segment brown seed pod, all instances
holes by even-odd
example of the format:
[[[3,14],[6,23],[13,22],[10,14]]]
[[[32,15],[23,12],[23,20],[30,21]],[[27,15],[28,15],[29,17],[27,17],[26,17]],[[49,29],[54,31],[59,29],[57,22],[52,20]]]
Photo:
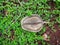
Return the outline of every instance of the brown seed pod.
[[[38,14],[33,14],[33,15],[29,17],[27,16],[21,20],[21,25],[23,29],[31,32],[39,32],[42,28],[44,23],[48,23],[44,21],[43,21],[40,16],[36,15]]]

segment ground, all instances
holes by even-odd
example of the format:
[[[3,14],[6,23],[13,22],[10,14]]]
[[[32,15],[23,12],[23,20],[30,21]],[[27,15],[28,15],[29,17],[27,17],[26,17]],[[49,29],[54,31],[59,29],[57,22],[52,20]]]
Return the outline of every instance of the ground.
[[[60,45],[60,34],[59,36],[60,30],[60,0],[0,0],[0,45]],[[23,30],[21,27],[21,19],[25,17],[26,16],[31,16],[33,14],[37,14],[45,21],[51,22],[48,24],[44,24],[44,26],[41,31],[36,33]]]

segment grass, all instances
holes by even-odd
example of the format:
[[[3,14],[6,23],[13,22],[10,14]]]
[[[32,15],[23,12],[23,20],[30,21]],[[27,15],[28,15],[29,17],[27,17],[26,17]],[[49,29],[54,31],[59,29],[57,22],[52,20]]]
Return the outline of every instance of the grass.
[[[49,1],[47,0],[30,0],[26,2],[22,1],[19,3],[18,0],[14,1],[16,0],[12,0],[8,1],[8,0],[3,1],[5,0],[0,0],[0,45],[38,45],[38,40],[42,42],[42,45],[45,45],[46,43],[44,40],[42,35],[40,34],[42,34],[46,31],[46,27],[42,27],[44,28],[39,32],[38,32],[39,35],[36,34],[38,33],[31,32],[26,31],[21,28],[21,22],[20,22],[22,18],[24,18],[26,16],[31,16],[33,14],[39,14],[42,18],[42,19],[46,21],[50,21],[51,17],[57,15],[59,15],[59,17],[56,18],[56,22],[55,20],[52,24],[52,22],[49,24],[48,25],[52,27],[53,24],[57,22],[60,23],[60,10],[59,12],[60,7],[60,3],[59,5],[60,1],[59,0],[55,1],[57,0],[54,0],[55,4],[55,6],[53,6],[57,9],[52,9],[54,10],[50,9],[51,7],[47,2]]]

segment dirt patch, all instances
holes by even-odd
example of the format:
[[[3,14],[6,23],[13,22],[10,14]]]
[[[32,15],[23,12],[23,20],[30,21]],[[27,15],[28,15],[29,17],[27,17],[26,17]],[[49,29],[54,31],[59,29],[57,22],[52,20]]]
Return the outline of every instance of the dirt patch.
[[[48,26],[46,26],[46,32],[42,35],[47,34],[49,37],[50,35],[50,40],[49,41],[45,40],[46,41],[50,44],[53,45],[60,45],[60,30],[59,23],[56,23],[53,25],[56,30],[56,32],[55,32]]]
[[[56,23],[56,18],[59,17],[59,14],[52,14],[52,16],[50,20],[50,22],[51,22],[55,21]]]
[[[38,41],[38,45],[42,45],[42,42],[40,41]]]
[[[52,0],[51,0],[47,2],[48,4],[51,8],[50,11],[51,9],[51,11],[55,9],[55,5],[56,3]]]
[[[24,2],[28,2],[28,0],[24,0]]]
[[[54,26],[54,28],[58,31],[60,31],[60,29],[59,25],[60,25],[59,23],[55,23]]]
[[[14,38],[14,31],[15,30],[11,29],[11,34],[10,39],[13,40]]]

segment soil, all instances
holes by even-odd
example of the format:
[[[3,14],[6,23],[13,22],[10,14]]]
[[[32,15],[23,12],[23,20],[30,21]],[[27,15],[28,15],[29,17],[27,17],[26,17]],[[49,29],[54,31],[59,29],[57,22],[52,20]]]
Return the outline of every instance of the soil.
[[[50,38],[48,42],[46,38],[45,42],[50,44],[51,45],[60,45],[60,27],[59,26],[60,24],[57,22],[56,21],[56,18],[60,16],[57,14],[56,16],[56,14],[52,16],[50,20],[51,24],[54,20],[56,23],[54,23],[54,25],[53,26],[56,31],[55,33],[51,28],[51,26],[50,28],[47,24],[46,27],[46,32],[42,35],[47,34],[49,37],[50,35]],[[55,2],[51,1],[48,2],[49,6],[51,6],[51,10],[54,10],[55,8]],[[39,45],[39,42],[38,43]],[[42,45],[42,44],[41,43],[41,45]]]
[[[51,45],[60,45],[60,29],[59,25],[60,25],[57,21],[53,26],[56,31],[55,33],[51,28],[51,26],[50,28],[47,24],[46,26],[46,30],[43,35],[46,34],[49,36],[50,36],[50,40],[48,41],[49,40],[44,40],[45,42],[50,44]],[[52,7],[51,8],[50,10],[54,10],[55,9],[55,5],[56,3],[51,0],[52,1],[48,1],[48,5]],[[59,14],[55,15],[57,16],[52,15],[54,16],[50,19],[51,24],[53,21],[56,21],[56,17],[59,17],[57,15]],[[12,41],[14,38],[14,30],[11,30],[11,37],[10,37]],[[5,10],[3,10],[4,15],[7,15],[7,11]],[[37,41],[38,43],[38,45],[42,45],[42,42],[41,41]],[[3,3],[3,6],[7,5],[5,4],[7,3]],[[0,33],[0,38],[2,34],[3,33]],[[24,0],[26,2],[29,0]],[[20,3],[15,3],[15,2],[13,3],[18,4]],[[37,35],[40,35],[38,32]],[[45,14],[44,15],[45,17]],[[46,43],[46,45],[47,45],[47,44]]]
[[[10,39],[13,40],[14,38],[14,32],[15,32],[12,28],[11,30],[11,34]]]
[[[55,9],[55,5],[56,3],[52,0],[51,0],[47,2],[48,4],[51,8],[50,11],[51,9],[51,11]]]
[[[56,23],[53,25],[56,31],[55,33],[48,25],[46,25],[46,31],[43,33],[43,36],[44,34],[47,34],[48,36],[50,36],[49,41],[48,38],[46,40],[43,41],[46,42],[46,45],[50,44],[50,45],[60,45],[60,27],[58,26],[59,25],[59,23]],[[42,42],[41,41],[38,41],[38,45],[42,45]],[[48,44],[47,43],[48,43]]]

